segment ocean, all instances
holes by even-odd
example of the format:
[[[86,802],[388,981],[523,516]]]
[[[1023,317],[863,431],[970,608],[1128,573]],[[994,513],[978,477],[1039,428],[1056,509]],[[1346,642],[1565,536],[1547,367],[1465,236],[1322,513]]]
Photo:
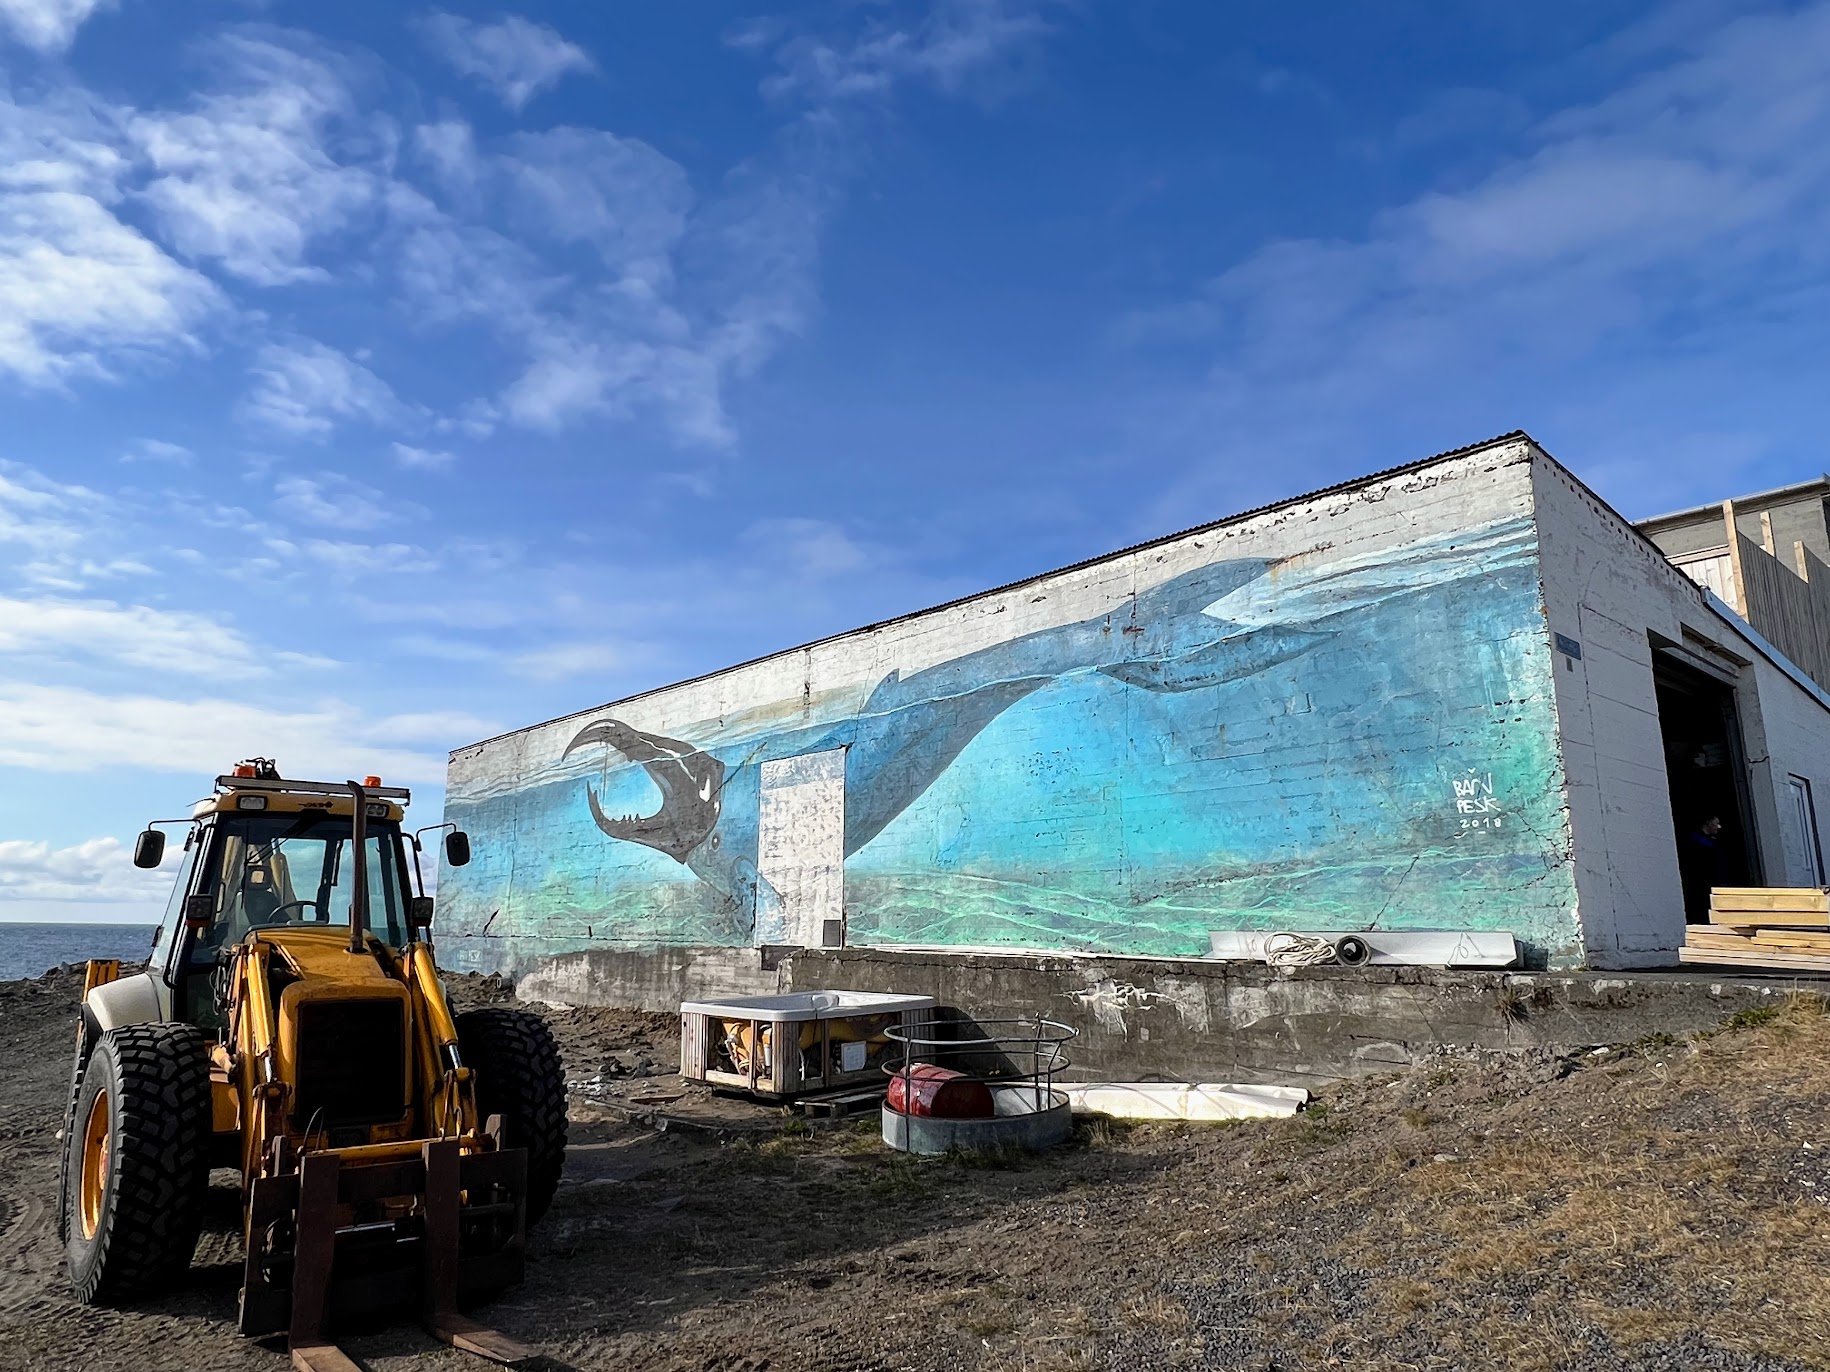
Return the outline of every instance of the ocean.
[[[22,923],[0,922],[0,982],[35,977],[64,963],[82,962],[90,958],[118,958],[128,965],[143,964],[149,953],[155,926],[151,924],[49,923]]]

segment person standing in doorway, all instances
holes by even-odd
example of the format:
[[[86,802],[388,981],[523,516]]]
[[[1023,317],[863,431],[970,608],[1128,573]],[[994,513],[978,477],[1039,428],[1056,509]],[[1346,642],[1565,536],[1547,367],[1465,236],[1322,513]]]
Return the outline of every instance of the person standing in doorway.
[[[1683,884],[1686,919],[1690,923],[1708,923],[1710,888],[1723,884],[1722,820],[1719,815],[1710,814],[1687,834],[1680,848],[1680,871]]]

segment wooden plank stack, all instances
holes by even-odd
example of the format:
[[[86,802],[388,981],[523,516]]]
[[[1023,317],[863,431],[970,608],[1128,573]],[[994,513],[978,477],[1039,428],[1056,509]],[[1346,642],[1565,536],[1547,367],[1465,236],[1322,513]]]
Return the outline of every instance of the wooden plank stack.
[[[1681,962],[1754,967],[1783,971],[1830,972],[1830,888],[1717,888],[1711,890],[1709,924],[1690,925],[1680,956]]]

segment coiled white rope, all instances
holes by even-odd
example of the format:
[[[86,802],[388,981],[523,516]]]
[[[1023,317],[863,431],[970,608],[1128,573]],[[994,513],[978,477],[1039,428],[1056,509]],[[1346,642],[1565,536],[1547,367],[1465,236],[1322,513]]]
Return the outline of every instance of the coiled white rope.
[[[1287,968],[1326,964],[1336,962],[1336,949],[1333,941],[1313,936],[1279,931],[1267,937],[1264,946],[1266,963],[1272,967]]]

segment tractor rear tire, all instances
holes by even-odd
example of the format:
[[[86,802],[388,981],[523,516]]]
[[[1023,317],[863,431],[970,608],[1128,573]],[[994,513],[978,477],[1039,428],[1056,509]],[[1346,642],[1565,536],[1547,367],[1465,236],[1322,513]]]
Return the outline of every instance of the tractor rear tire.
[[[121,1027],[101,1035],[83,1071],[65,1141],[66,1157],[62,1221],[67,1262],[77,1298],[87,1304],[113,1304],[141,1295],[187,1271],[197,1242],[208,1179],[208,1150],[211,1137],[211,1090],[206,1042],[198,1028],[187,1024],[153,1023]]]
[[[455,1019],[464,1063],[476,1073],[476,1098],[482,1122],[499,1113],[503,1121],[503,1147],[527,1149],[526,1223],[530,1228],[548,1210],[563,1170],[568,1124],[564,1068],[550,1028],[538,1015],[522,1010],[494,1007],[466,1012]]]

